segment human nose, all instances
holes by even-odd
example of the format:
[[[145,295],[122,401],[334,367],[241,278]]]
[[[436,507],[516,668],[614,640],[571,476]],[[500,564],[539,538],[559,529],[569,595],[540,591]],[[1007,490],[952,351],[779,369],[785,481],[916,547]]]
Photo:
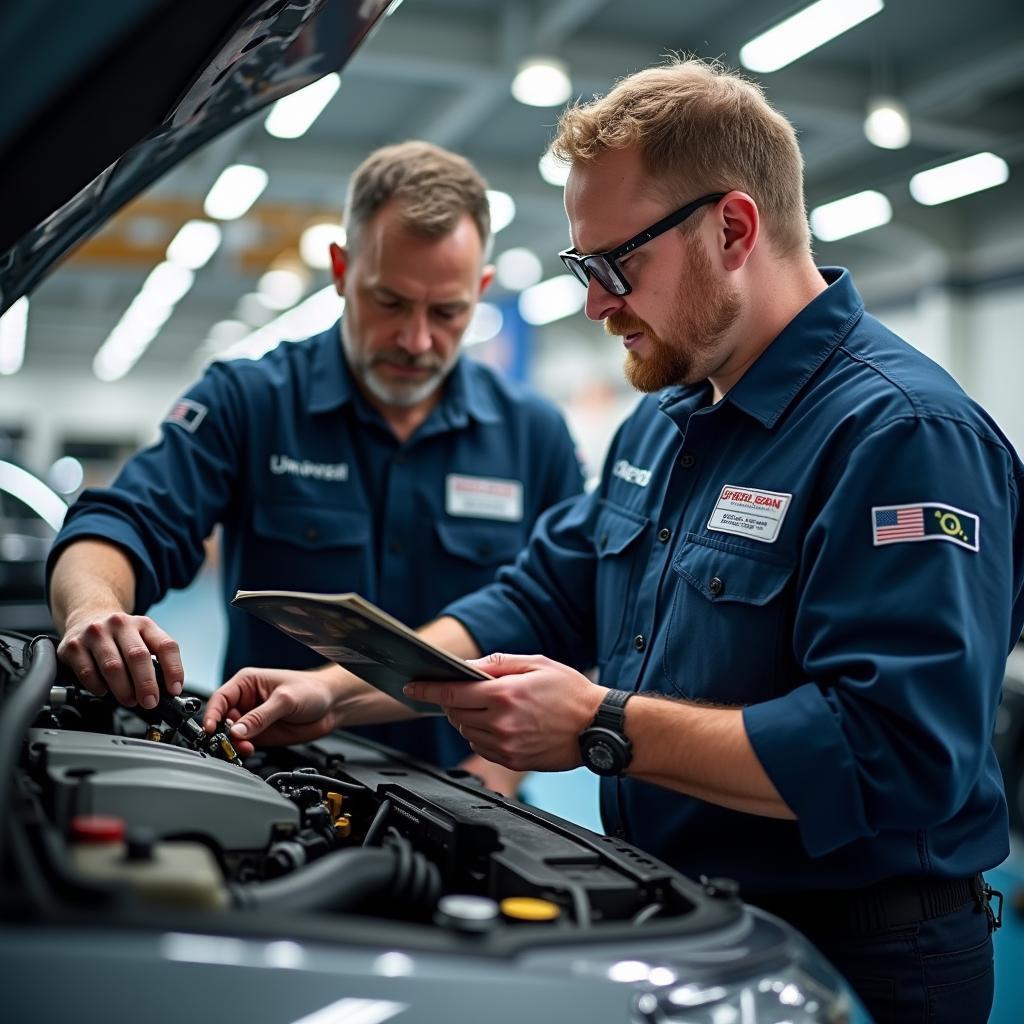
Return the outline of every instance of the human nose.
[[[399,340],[401,348],[414,356],[430,351],[433,345],[428,318],[424,313],[413,312],[403,326]]]
[[[596,277],[591,276],[587,284],[587,290],[585,312],[588,319],[595,321],[605,320],[614,313],[621,309],[624,304],[623,297],[615,295],[602,286]]]

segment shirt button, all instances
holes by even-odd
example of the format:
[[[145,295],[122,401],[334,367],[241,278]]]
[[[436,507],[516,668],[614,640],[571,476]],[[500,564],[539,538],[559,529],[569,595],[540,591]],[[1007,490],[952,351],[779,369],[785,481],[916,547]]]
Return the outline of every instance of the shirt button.
[[[319,537],[319,531],[313,526],[307,526],[304,531],[303,534],[305,540],[311,542],[316,541]]]
[[[599,545],[602,549],[606,547],[609,539],[607,533],[602,533],[599,539]]]
[[[671,535],[671,531],[667,528],[662,528],[658,534],[658,540],[663,543],[665,543],[670,539]]]
[[[637,635],[632,642],[634,646],[637,651],[643,651],[646,645],[646,641],[644,635]]]
[[[719,596],[724,590],[724,583],[722,579],[718,577],[713,577],[708,584],[708,589],[713,596]]]
[[[679,458],[679,465],[683,468],[692,468],[696,463],[696,457],[691,454],[685,454]]]

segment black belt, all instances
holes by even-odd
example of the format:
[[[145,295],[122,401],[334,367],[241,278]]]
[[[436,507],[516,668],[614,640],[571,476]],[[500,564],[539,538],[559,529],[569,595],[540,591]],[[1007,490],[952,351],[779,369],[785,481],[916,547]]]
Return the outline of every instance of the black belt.
[[[980,911],[984,909],[993,916],[988,904],[993,893],[980,874],[971,878],[953,880],[922,877],[895,878],[857,890],[814,890],[784,894],[777,893],[765,894],[741,892],[743,899],[788,921],[803,931],[831,934],[867,933],[899,927],[939,917],[957,910],[973,900]]]

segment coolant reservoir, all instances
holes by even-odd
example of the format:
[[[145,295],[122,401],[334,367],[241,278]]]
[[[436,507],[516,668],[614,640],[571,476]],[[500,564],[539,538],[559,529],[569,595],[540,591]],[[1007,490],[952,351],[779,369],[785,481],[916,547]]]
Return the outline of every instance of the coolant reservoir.
[[[127,885],[145,902],[179,907],[214,909],[227,906],[228,900],[223,875],[211,851],[201,843],[185,841],[168,841],[154,842],[144,835],[133,834],[126,838],[122,819],[99,816],[76,816],[71,823],[71,858],[76,872],[86,879]]]

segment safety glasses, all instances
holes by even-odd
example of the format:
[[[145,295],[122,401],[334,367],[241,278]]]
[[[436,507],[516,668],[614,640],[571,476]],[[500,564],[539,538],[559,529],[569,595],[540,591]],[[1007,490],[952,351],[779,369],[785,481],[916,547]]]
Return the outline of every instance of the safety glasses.
[[[610,293],[619,296],[628,295],[632,289],[618,264],[619,260],[660,235],[682,223],[702,206],[717,202],[728,193],[716,193],[703,196],[685,205],[631,238],[621,245],[609,251],[593,254],[580,254],[573,247],[560,252],[559,256],[563,263],[583,285],[587,285],[592,275]]]

